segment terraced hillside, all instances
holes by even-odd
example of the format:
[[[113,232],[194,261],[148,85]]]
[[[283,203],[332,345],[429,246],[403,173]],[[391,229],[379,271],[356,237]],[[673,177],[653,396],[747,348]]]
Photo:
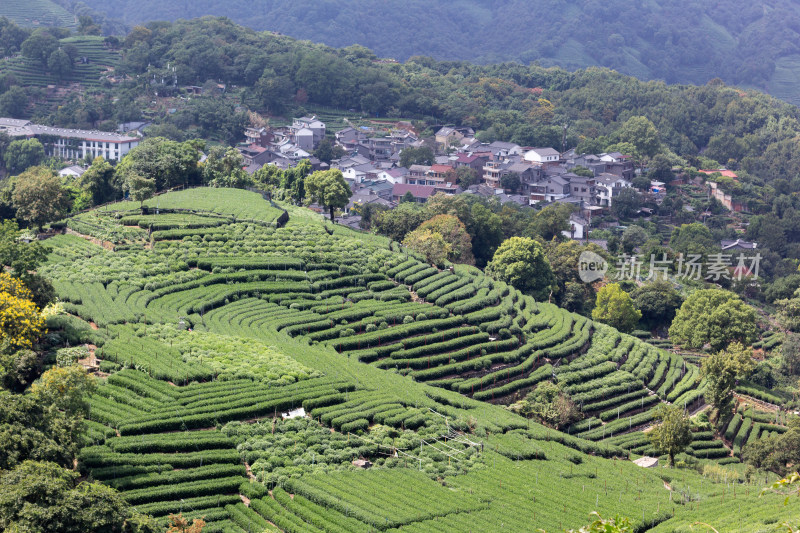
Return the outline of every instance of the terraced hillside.
[[[775,530],[775,521],[792,515],[777,497],[757,498],[758,487],[740,486],[736,502],[745,520],[729,522],[730,485],[703,478],[694,469],[641,469],[628,461],[630,450],[645,451],[649,443],[639,430],[651,424],[654,407],[665,401],[692,408],[700,405],[703,385],[694,365],[615,330],[532,299],[468,266],[438,271],[386,239],[331,226],[310,211],[287,206],[289,218],[254,192],[196,188],[147,201],[160,213],[143,216],[133,203],[116,204],[67,221],[71,234],[51,238],[52,252],[42,273],[51,279],[70,314],[51,318],[49,328],[76,330],[97,359],[102,383],[91,398],[91,418],[80,463],[86,473],[119,489],[136,508],[162,518],[173,512],[206,517],[209,531],[427,531],[558,530],[586,523],[590,512],[629,515],[642,530],[655,525],[679,532],[699,516],[727,531]],[[563,434],[538,425],[499,406],[520,397],[544,379],[560,383],[586,416]],[[696,434],[690,453],[703,463],[721,455],[737,462],[725,444],[708,432]],[[730,446],[775,429],[751,411],[748,419],[762,426],[735,438]],[[351,464],[357,458],[374,463],[368,472]]]
[[[78,51],[78,56],[74,62],[72,72],[60,79],[46,71],[38,61],[25,58],[20,55],[0,59],[0,71],[12,73],[24,86],[37,86],[41,87],[53,84],[63,84],[78,83],[86,87],[96,87],[100,85],[102,79],[117,63],[119,59],[119,53],[106,47],[101,36],[73,36],[60,40],[60,44],[74,44]]]
[[[77,28],[76,17],[56,3],[49,0],[4,0],[0,5],[0,17],[7,17],[18,25],[25,27],[33,27],[46,26],[72,28]]]

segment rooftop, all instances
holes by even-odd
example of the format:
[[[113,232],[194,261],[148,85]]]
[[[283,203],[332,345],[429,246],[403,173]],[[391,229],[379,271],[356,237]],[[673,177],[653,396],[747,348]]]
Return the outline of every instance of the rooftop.
[[[85,130],[61,128],[56,127],[33,124],[29,121],[9,118],[0,118],[0,131],[4,131],[13,137],[25,136],[30,137],[41,135],[50,135],[65,138],[75,138],[90,141],[95,141],[121,143],[138,141],[139,137],[134,137],[123,135],[117,133],[92,130]]]
[[[392,191],[392,195],[398,197],[404,196],[407,192],[411,192],[412,195],[417,198],[428,198],[436,192],[435,186],[403,184],[394,184]]]

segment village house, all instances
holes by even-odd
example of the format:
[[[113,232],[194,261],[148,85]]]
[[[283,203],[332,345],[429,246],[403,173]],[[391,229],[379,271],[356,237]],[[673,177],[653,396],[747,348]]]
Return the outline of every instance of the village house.
[[[618,196],[619,192],[624,188],[633,187],[631,182],[613,174],[603,173],[596,177],[597,204],[606,207],[611,207],[614,197]]]
[[[740,239],[734,240],[722,240],[720,244],[723,252],[730,252],[735,251],[739,252],[744,251],[752,251],[757,249],[758,245],[757,243],[744,241]]]
[[[74,166],[69,166],[60,170],[58,173],[59,177],[80,178],[86,170],[82,167],[77,165],[72,165]]]
[[[392,191],[392,201],[399,204],[406,194],[406,193],[410,193],[416,203],[425,203],[432,195],[436,193],[436,187],[425,185],[401,184],[394,184]]]
[[[542,165],[545,164],[549,165],[558,164],[560,157],[560,153],[556,150],[552,148],[533,148],[524,153],[524,160],[530,163]]]
[[[590,205],[596,204],[596,179],[593,177],[589,177],[579,176],[572,173],[562,175],[564,178],[569,180],[570,190],[570,196],[580,200],[583,203]]]
[[[393,183],[406,183],[405,178],[409,173],[409,170],[404,167],[397,167],[384,170],[381,170],[377,176],[379,180],[384,180]]]

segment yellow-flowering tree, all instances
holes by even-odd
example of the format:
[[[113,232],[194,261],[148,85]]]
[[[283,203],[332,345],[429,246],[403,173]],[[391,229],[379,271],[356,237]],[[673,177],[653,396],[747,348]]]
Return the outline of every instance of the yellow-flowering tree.
[[[2,291],[0,295],[0,342],[13,351],[32,347],[34,341],[45,331],[45,321],[38,308],[31,300],[16,296],[11,293]]]
[[[22,280],[16,278],[5,272],[0,272],[0,292],[7,293],[15,297],[28,300],[33,300],[33,294],[25,285]]]

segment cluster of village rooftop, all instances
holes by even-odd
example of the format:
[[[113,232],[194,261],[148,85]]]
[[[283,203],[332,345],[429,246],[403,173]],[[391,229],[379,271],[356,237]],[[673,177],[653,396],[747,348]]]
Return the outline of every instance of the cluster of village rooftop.
[[[276,128],[246,128],[244,143],[238,147],[244,158],[247,172],[253,173],[266,164],[288,169],[304,159],[310,160],[314,170],[336,168],[341,170],[354,193],[344,215],[357,205],[377,203],[391,208],[408,198],[421,203],[437,192],[448,194],[474,194],[527,206],[542,202],[574,203],[579,208],[572,222],[580,237],[587,218],[610,207],[621,190],[632,185],[635,169],[629,157],[620,153],[578,154],[573,150],[562,153],[550,147],[525,147],[509,142],[480,143],[471,128],[445,126],[438,129],[432,142],[418,138],[410,123],[399,122],[387,133],[380,134],[368,127],[350,127],[334,132],[335,144],[342,147],[346,155],[327,164],[314,157],[313,153],[326,136],[326,125],[315,116],[295,118],[290,126]],[[137,135],[146,127],[146,123],[121,124],[118,133],[68,129],[37,125],[25,120],[0,118],[0,129],[14,138],[39,138],[48,154],[66,159],[78,160],[100,156],[110,161],[118,161],[140,142]],[[432,147],[436,155],[433,164],[401,166],[400,154],[405,148]],[[462,190],[451,171],[467,166],[477,173],[480,181]],[[509,173],[519,176],[519,187],[513,191],[503,189],[502,180]],[[571,172],[578,166],[588,168],[593,175],[588,177]],[[351,225],[357,224],[357,218],[347,217],[342,221]],[[69,167],[68,172],[80,173],[80,167]],[[653,182],[655,191],[664,184]]]
[[[314,169],[339,168],[353,191],[351,201],[345,210],[345,216],[356,206],[373,203],[392,208],[405,198],[423,203],[436,192],[448,194],[475,194],[527,206],[542,202],[562,202],[575,204],[584,216],[574,217],[573,225],[580,234],[586,218],[611,206],[615,198],[623,188],[632,186],[635,168],[629,157],[620,153],[578,154],[573,150],[562,153],[552,148],[525,147],[509,142],[480,143],[471,128],[445,126],[437,130],[432,143],[421,140],[414,134],[411,124],[399,123],[390,132],[379,136],[370,128],[347,127],[334,133],[335,142],[347,155],[327,165],[311,155],[326,135],[326,125],[314,116],[294,119],[291,126],[280,128],[248,128],[246,132],[247,144],[239,148],[251,173],[266,165],[275,165],[284,169],[294,166],[302,159],[310,160]],[[410,165],[407,169],[400,164],[402,149],[423,147],[432,147],[436,153],[433,165]],[[463,190],[456,181],[454,169],[469,167],[477,173],[479,182]],[[504,190],[502,183],[504,176],[515,173],[519,178],[519,188],[514,191]],[[588,168],[594,176],[589,177],[575,174],[571,171],[578,166]],[[342,221],[351,225],[357,224],[357,217],[344,217]],[[664,183],[653,183],[657,190]]]

